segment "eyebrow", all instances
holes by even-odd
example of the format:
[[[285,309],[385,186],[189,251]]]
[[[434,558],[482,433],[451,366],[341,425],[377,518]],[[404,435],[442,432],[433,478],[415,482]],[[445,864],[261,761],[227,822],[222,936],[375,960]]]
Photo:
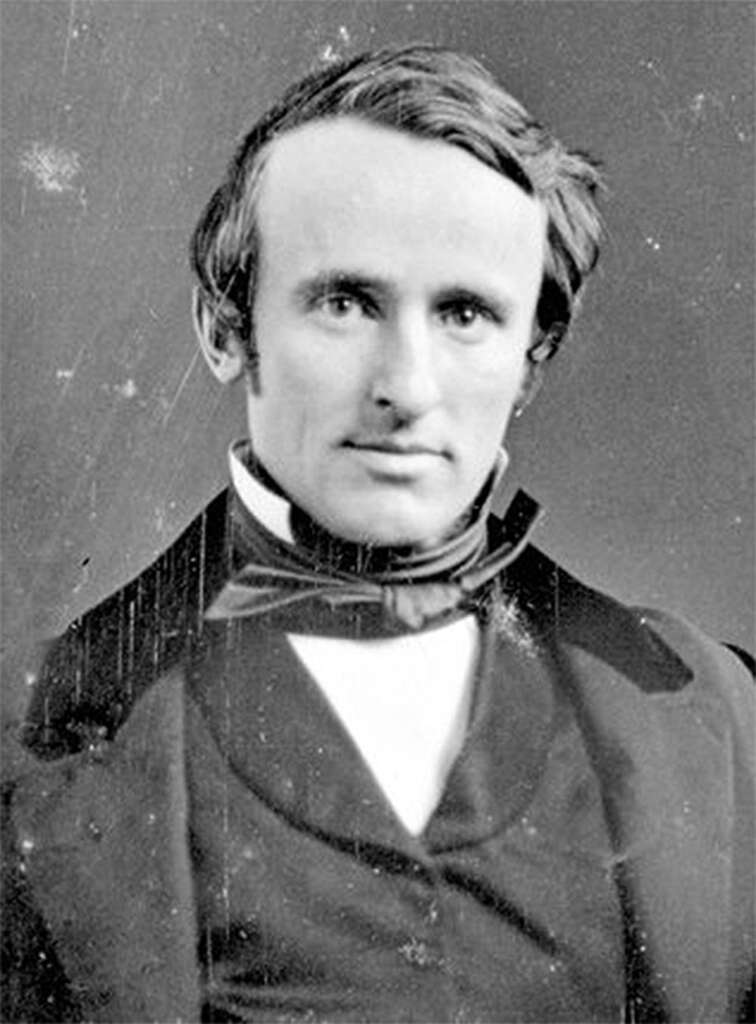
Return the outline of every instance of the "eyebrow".
[[[326,294],[340,290],[357,293],[369,293],[376,296],[390,297],[394,289],[388,280],[383,279],[357,271],[334,270],[320,272],[298,284],[295,289],[295,297],[300,301],[307,302],[321,297]]]
[[[389,279],[356,270],[329,269],[319,272],[299,283],[295,289],[295,296],[297,300],[306,304],[331,292],[342,290],[349,293],[368,294],[377,299],[389,299],[397,294],[397,288]],[[511,315],[514,304],[511,299],[490,287],[460,282],[443,284],[436,289],[433,299],[435,305],[456,301],[466,301],[489,308],[493,314],[503,322]]]

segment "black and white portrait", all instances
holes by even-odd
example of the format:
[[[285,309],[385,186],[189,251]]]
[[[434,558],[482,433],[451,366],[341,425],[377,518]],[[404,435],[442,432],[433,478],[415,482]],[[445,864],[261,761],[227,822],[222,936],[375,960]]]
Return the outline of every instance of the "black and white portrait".
[[[1,6],[3,115],[2,168],[2,1019],[10,1021],[534,1021],[745,1021],[753,1019],[756,832],[753,653],[754,7],[740,2],[263,2],[235,0],[10,0]]]

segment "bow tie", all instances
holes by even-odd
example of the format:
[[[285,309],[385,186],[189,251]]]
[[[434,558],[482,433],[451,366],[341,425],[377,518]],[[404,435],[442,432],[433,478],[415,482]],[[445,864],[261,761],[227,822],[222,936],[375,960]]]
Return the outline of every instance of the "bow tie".
[[[269,533],[235,497],[231,515],[238,548],[246,555],[242,569],[226,583],[205,614],[208,620],[239,619],[280,611],[293,612],[310,601],[328,609],[365,605],[379,608],[391,622],[414,631],[476,607],[488,591],[488,585],[523,551],[539,513],[539,504],[520,489],[502,519],[487,515],[491,495],[487,494],[470,523],[450,540],[428,551],[379,548],[339,541],[307,518],[301,510],[293,509],[292,526],[302,542],[290,545]]]

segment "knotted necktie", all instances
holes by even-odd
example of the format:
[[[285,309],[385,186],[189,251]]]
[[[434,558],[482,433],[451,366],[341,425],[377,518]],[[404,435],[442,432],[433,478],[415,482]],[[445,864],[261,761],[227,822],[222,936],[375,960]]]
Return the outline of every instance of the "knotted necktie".
[[[450,539],[431,549],[389,548],[357,544],[335,538],[293,505],[291,523],[297,543],[287,543],[264,528],[234,495],[231,522],[246,560],[241,569],[226,583],[206,613],[207,620],[242,619],[279,610],[296,610],[296,606],[313,600],[333,610],[346,605],[379,605],[390,619],[413,631],[460,609],[471,609],[480,601],[488,586],[522,551],[540,510],[538,504],[523,491],[518,491],[502,521],[489,514],[494,480],[487,483],[471,512],[468,524]]]

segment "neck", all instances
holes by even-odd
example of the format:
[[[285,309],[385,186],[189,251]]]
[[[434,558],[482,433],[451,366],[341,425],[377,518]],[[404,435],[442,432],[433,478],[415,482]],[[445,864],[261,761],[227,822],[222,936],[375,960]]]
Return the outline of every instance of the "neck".
[[[249,441],[235,442],[230,451],[231,476],[236,498],[237,513],[234,518],[242,548],[246,548],[244,524],[248,514],[278,541],[306,550],[327,570],[381,578],[398,574],[409,580],[442,579],[452,571],[464,571],[481,555],[486,545],[486,525],[493,497],[506,465],[506,455],[502,450],[495,466],[475,500],[442,539],[418,544],[389,546],[349,541],[333,535],[288,498],[284,491],[256,456]]]

